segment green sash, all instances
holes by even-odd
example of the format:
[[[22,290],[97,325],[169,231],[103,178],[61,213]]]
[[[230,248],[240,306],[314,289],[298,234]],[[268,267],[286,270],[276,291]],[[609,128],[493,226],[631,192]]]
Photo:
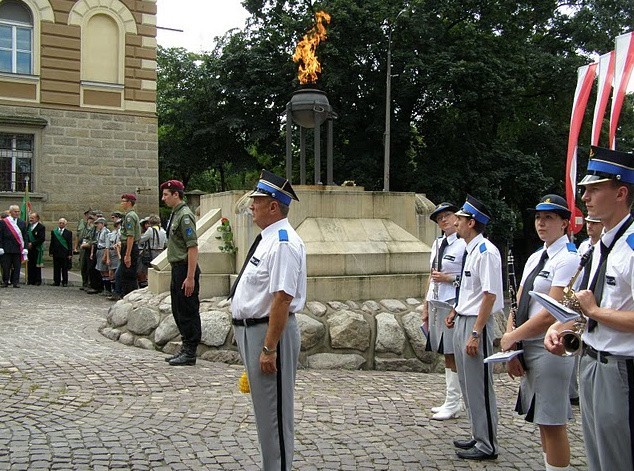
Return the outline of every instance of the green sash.
[[[59,228],[56,228],[53,232],[57,239],[63,247],[67,250],[69,250],[69,247],[67,241],[64,239],[59,230]]]
[[[37,255],[36,260],[36,266],[39,267],[43,267],[43,257],[44,249],[43,244],[40,244],[40,245],[36,247],[36,251]],[[34,243],[35,241],[35,236],[33,235],[31,226],[29,223],[27,231],[30,243]]]

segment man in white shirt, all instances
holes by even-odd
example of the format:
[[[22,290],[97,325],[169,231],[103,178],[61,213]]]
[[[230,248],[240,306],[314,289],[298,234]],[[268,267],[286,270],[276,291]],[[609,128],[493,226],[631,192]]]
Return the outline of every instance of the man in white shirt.
[[[466,440],[456,439],[453,444],[462,450],[456,452],[459,458],[474,460],[488,460],[497,459],[498,454],[497,433],[497,406],[495,392],[493,388],[492,368],[482,360],[493,353],[494,312],[502,310],[503,305],[501,257],[497,248],[482,235],[491,218],[489,210],[478,200],[468,195],[465,204],[455,215],[457,216],[456,226],[458,235],[466,241],[466,248],[463,268],[455,308],[446,318],[447,327],[454,327],[454,351],[461,389],[470,415],[472,437]]]
[[[303,242],[287,220],[290,202],[298,199],[289,181],[263,169],[256,190],[250,195],[253,199],[251,206],[253,221],[262,231],[247,254],[244,265],[230,293],[235,338],[248,375],[262,457],[262,467],[265,471],[274,470],[291,470],[294,446],[294,386],[301,342],[299,330],[294,314],[304,307],[306,296],[307,275],[306,266],[306,250]]]

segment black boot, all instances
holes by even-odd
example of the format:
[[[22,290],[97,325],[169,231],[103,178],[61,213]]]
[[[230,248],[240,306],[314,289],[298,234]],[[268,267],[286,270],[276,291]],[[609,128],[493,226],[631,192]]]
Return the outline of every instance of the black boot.
[[[188,349],[186,351],[185,349],[176,357],[169,361],[169,365],[174,366],[188,366],[195,365],[197,358],[195,352]]]
[[[183,352],[182,350],[181,350],[176,353],[165,358],[164,360],[167,362],[169,362],[174,359],[180,356]]]

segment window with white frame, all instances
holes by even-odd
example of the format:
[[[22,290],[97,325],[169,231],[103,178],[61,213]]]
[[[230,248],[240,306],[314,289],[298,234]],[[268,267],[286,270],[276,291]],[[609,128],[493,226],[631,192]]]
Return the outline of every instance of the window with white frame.
[[[28,134],[22,134],[0,133],[0,191],[19,192],[25,191],[27,178],[30,181],[28,190],[33,191],[33,177],[32,173],[33,163],[34,135]]]
[[[5,0],[0,5],[0,72],[4,72],[29,75],[33,73],[33,17],[28,7],[23,3],[17,0]]]

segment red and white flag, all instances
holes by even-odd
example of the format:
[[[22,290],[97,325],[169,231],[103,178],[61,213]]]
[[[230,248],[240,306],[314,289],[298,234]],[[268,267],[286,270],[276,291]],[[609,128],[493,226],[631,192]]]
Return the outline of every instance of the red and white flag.
[[[597,72],[598,78],[597,94],[594,112],[591,141],[591,145],[598,146],[599,144],[603,120],[612,89],[612,84],[614,76],[615,62],[615,50],[600,56]]]
[[[634,33],[630,32],[616,37],[615,56],[614,89],[612,103],[610,120],[609,141],[610,148],[616,150],[616,132],[624,98],[632,77],[632,70],[634,67]]]
[[[577,155],[577,151],[578,139],[589,97],[595,77],[598,63],[594,63],[578,68],[578,77],[571,117],[568,144],[566,166],[566,199],[569,207],[574,215],[576,204]],[[570,231],[575,232],[580,224],[573,216],[569,227]]]

